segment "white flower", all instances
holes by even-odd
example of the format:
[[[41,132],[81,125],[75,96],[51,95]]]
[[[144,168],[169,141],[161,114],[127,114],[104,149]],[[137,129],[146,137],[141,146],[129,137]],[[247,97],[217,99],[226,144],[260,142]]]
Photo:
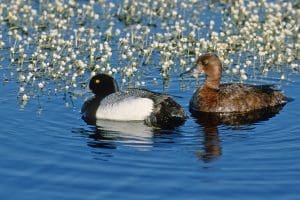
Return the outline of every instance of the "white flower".
[[[38,86],[41,90],[44,86],[44,83],[40,82],[39,84],[38,82]]]
[[[92,77],[96,75],[96,72],[94,71],[92,71],[90,75],[90,77]]]
[[[121,32],[120,29],[117,28],[115,31],[115,35],[118,36],[119,36]]]
[[[233,68],[232,71],[233,74],[236,74],[240,71],[236,68]]]
[[[25,89],[22,85],[19,89],[19,93],[21,93],[25,91]]]
[[[241,79],[243,80],[247,80],[248,77],[247,77],[246,73],[242,73],[241,71]]]
[[[27,101],[29,98],[30,97],[25,94],[23,94],[22,97],[22,101]]]
[[[23,75],[19,75],[19,80],[21,81],[23,81],[27,78]]]

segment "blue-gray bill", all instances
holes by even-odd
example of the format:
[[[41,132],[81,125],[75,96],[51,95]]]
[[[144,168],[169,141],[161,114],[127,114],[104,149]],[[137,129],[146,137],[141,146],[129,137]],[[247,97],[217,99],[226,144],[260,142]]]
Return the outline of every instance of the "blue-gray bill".
[[[192,67],[191,69],[189,69],[186,71],[180,74],[180,77],[191,76],[195,77],[196,78],[200,75],[198,74],[202,74],[202,71],[199,70],[197,66]]]

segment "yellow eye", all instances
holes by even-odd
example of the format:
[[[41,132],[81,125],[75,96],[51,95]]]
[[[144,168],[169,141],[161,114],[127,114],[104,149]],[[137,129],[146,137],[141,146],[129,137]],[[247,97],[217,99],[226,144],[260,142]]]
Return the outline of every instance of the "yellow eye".
[[[98,80],[97,78],[95,81],[96,84],[99,84],[100,82],[99,78]]]

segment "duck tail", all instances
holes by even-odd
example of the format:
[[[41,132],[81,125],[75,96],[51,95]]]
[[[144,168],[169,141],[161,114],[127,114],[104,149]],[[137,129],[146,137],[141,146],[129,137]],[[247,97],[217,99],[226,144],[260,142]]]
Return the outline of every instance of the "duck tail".
[[[294,101],[294,99],[290,97],[284,96],[284,97],[281,102],[283,103],[281,104],[284,104]]]
[[[285,96],[282,92],[278,91],[275,91],[274,93],[275,97],[277,100],[278,104],[285,104],[294,100],[293,98]]]

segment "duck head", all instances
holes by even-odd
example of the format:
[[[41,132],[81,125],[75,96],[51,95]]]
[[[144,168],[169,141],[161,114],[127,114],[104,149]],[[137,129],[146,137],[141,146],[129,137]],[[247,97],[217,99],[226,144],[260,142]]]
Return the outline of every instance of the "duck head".
[[[119,91],[119,90],[118,86],[114,79],[110,76],[105,74],[98,74],[91,78],[91,79],[89,83],[89,87],[92,92],[97,96],[101,96],[104,97],[112,93]]]
[[[221,78],[222,74],[222,64],[219,58],[216,54],[210,53],[205,53],[207,54],[200,55],[197,60],[195,66],[189,70],[183,73],[182,75],[187,74],[189,74],[197,77],[200,74],[204,74],[206,75],[206,79],[204,85],[204,86],[209,88],[218,90],[219,88]]]

